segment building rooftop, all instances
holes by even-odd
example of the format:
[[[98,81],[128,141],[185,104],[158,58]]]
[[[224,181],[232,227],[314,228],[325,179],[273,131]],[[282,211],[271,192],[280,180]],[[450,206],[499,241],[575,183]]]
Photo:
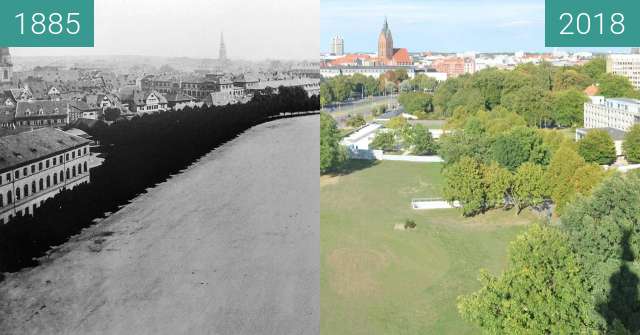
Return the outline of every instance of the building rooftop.
[[[51,128],[43,128],[26,132],[15,135],[0,137],[0,171],[4,171],[45,158],[54,154],[72,149],[76,147],[90,143],[90,141],[80,137],[71,135],[59,130]]]

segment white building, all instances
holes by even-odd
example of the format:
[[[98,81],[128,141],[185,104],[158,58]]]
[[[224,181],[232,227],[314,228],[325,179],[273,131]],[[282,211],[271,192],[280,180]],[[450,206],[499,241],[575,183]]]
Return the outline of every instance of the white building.
[[[339,36],[334,36],[331,41],[330,50],[331,54],[332,54],[336,56],[340,56],[344,55],[344,40],[343,38]]]
[[[12,218],[18,215],[33,215],[35,210],[46,200],[53,197],[63,189],[71,189],[78,185],[90,182],[88,163],[90,155],[89,140],[51,128],[43,128],[10,136],[0,137],[0,191],[0,224],[6,223]]]
[[[640,54],[612,54],[607,56],[606,69],[607,73],[611,73],[627,77],[635,88],[636,89],[640,89]]]
[[[600,96],[590,98],[592,101],[584,104],[584,128],[611,128],[623,131],[627,131],[636,123],[640,122],[640,100],[621,98],[614,98],[606,99]]]
[[[409,78],[414,78],[416,73],[414,66],[333,66],[329,67],[321,67],[320,72],[321,76],[325,78],[330,78],[335,77],[340,75],[351,76],[357,73],[360,74],[377,78],[381,75],[389,71],[394,71],[398,69],[403,69],[407,71]]]

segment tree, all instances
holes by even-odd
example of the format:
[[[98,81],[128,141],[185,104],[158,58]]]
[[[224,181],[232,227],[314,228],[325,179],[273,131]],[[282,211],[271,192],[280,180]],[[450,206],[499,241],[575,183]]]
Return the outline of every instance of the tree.
[[[345,159],[344,153],[340,145],[341,136],[339,130],[338,130],[336,121],[328,113],[321,113],[320,118],[320,171],[322,174],[336,170]]]
[[[640,163],[640,124],[636,124],[631,128],[625,136],[623,146],[623,150],[628,161],[634,163]]]
[[[406,112],[412,114],[416,115],[420,114],[424,115],[424,114],[432,111],[432,96],[429,94],[421,92],[407,92],[399,94],[401,95],[398,98],[399,103],[402,105]]]
[[[510,192],[512,187],[513,177],[510,171],[502,167],[494,161],[491,164],[483,166],[483,183],[486,188],[486,208],[493,208],[505,205],[505,199]]]
[[[512,171],[516,170],[520,165],[528,161],[534,163],[546,165],[549,159],[549,149],[544,145],[542,137],[536,130],[526,127],[518,127],[509,132],[498,135],[491,147],[492,158],[503,166]]]
[[[332,87],[330,82],[323,82],[320,86],[320,102],[321,106],[325,106],[335,101],[335,98],[333,92]]]
[[[335,100],[341,102],[347,100],[351,95],[353,91],[353,85],[348,76],[340,75],[333,78],[333,82],[332,89],[333,95],[335,98]]]
[[[568,89],[561,91],[553,92],[551,98],[551,109],[552,113],[551,115],[556,124],[562,127],[577,127],[582,125],[583,121],[583,115],[584,103],[588,101],[588,99],[583,92],[573,89]]]
[[[403,117],[402,116],[398,116],[390,119],[385,125],[387,128],[397,130],[401,129],[407,126],[408,124],[407,120]]]
[[[549,122],[550,117],[548,92],[541,88],[536,86],[524,86],[512,92],[510,92],[502,96],[502,103],[504,107],[523,116],[527,122],[528,125],[541,127],[545,125],[545,122]]]
[[[397,142],[393,131],[379,131],[375,136],[372,142],[370,143],[369,147],[373,149],[377,149],[385,151],[395,151],[397,148]]]
[[[631,83],[628,78],[623,76],[617,75],[610,73],[606,73],[601,75],[598,80],[599,84],[600,94],[604,96],[609,98],[620,97],[634,97],[637,95]]]
[[[116,108],[109,108],[104,111],[104,116],[106,121],[115,121],[120,117],[121,113],[120,109]]]
[[[528,162],[520,166],[516,171],[513,178],[512,191],[512,196],[518,210],[518,214],[526,207],[539,205],[543,203],[548,194],[547,185],[545,179],[545,172],[541,166],[539,165]]]
[[[564,142],[552,157],[547,172],[547,180],[551,198],[555,204],[557,213],[562,214],[564,208],[575,195],[576,191],[574,185],[569,182],[573,177],[576,171],[587,163],[577,152],[572,143]]]
[[[480,90],[481,93],[484,100],[484,107],[488,110],[492,110],[500,104],[503,88],[504,90],[504,84],[505,76],[503,71],[493,68],[489,68],[475,73],[471,80],[471,86]]]
[[[483,270],[480,277],[482,288],[471,295],[458,297],[458,309],[463,318],[479,326],[488,334],[550,334],[597,333],[603,330],[602,321],[594,312],[596,306],[587,288],[588,280],[577,255],[572,249],[567,236],[556,228],[536,225],[512,242],[509,248],[509,261],[507,269],[500,277],[493,277]]]
[[[603,130],[592,130],[581,140],[578,143],[578,152],[584,159],[587,163],[596,163],[600,165],[610,165],[616,160],[616,152],[615,145],[609,134]]]
[[[429,77],[423,74],[417,74],[411,81],[412,86],[416,89],[422,92],[434,92],[436,87],[437,87],[438,83],[436,79]]]
[[[445,184],[443,192],[445,199],[450,202],[459,201],[462,207],[463,215],[468,216],[474,215],[482,211],[485,205],[485,195],[483,183],[483,176],[482,165],[480,161],[476,159],[468,157],[464,157],[444,170]]]
[[[418,124],[410,128],[408,132],[409,135],[406,142],[411,148],[412,154],[417,155],[423,155],[432,154],[437,151],[437,146],[430,132],[422,125]]]
[[[593,80],[587,75],[570,68],[569,69],[561,70],[555,73],[554,77],[553,86],[554,90],[566,90],[570,89],[575,90],[584,90],[588,86],[593,83]]]
[[[357,128],[365,125],[367,123],[366,122],[363,116],[359,114],[356,115],[351,117],[347,120],[346,124],[348,127]]]
[[[572,177],[570,183],[573,184],[576,193],[586,196],[590,195],[593,188],[600,184],[605,177],[605,173],[604,169],[600,166],[596,164],[587,164],[577,169]]]
[[[582,73],[588,76],[593,82],[597,81],[600,76],[606,73],[606,61],[605,57],[596,57],[588,62],[579,69]]]

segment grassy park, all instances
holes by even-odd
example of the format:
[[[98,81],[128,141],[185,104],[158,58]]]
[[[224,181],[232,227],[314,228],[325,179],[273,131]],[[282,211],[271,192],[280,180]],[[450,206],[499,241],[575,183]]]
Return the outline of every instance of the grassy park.
[[[495,274],[506,266],[506,250],[509,242],[526,229],[525,225],[536,220],[528,211],[516,216],[514,212],[496,211],[470,218],[463,218],[459,210],[413,211],[409,205],[412,198],[440,197],[442,184],[441,165],[398,162],[379,162],[375,164],[351,161],[347,172],[340,175],[321,176],[321,334],[474,334],[480,331],[461,319],[456,308],[456,296],[473,292],[481,286],[477,279],[479,269],[484,268]],[[418,226],[414,231],[394,231],[393,226],[407,219],[414,219]]]

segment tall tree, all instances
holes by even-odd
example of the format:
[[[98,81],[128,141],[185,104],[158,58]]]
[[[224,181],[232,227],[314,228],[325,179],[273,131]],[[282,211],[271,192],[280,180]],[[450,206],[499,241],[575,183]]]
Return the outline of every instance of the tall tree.
[[[583,115],[584,103],[588,101],[588,99],[584,93],[576,89],[568,89],[566,90],[553,92],[551,96],[551,107],[552,113],[551,115],[556,124],[562,127],[577,127],[582,125],[583,121]]]
[[[640,124],[636,124],[631,128],[625,136],[623,146],[623,150],[628,161],[634,163],[640,163]]]
[[[516,171],[513,178],[512,189],[512,197],[519,213],[526,207],[539,205],[543,203],[548,194],[548,189],[545,178],[545,170],[539,165],[528,162],[520,166]]]
[[[457,162],[448,167],[444,170],[445,184],[443,192],[445,199],[450,202],[458,201],[462,204],[463,215],[467,216],[474,215],[482,211],[485,205],[485,195],[483,183],[483,174],[481,162],[476,159],[468,157],[463,157]]]
[[[508,194],[510,194],[513,182],[513,176],[510,171],[502,167],[497,162],[492,162],[491,164],[483,166],[483,183],[486,189],[486,208],[493,208],[506,205],[505,200]]]
[[[320,120],[320,172],[324,174],[330,171],[333,171],[338,168],[345,158],[344,153],[339,143],[341,139],[340,133],[337,127],[336,121],[328,113],[321,113]]]
[[[579,168],[583,167],[586,163],[582,157],[577,153],[573,143],[566,142],[558,149],[552,157],[547,172],[547,181],[549,185],[551,198],[556,206],[556,212],[561,215],[565,207],[574,197],[576,193],[574,185],[569,182],[573,177],[575,173]]]
[[[475,293],[458,298],[458,308],[463,318],[479,326],[487,334],[585,334],[598,333],[603,330],[602,319],[595,314],[595,303],[588,290],[588,279],[578,257],[572,249],[568,237],[556,228],[536,225],[523,235],[519,236],[509,247],[509,262],[506,270],[498,277],[493,277],[485,271],[481,272],[482,288]]]
[[[586,162],[599,164],[600,165],[610,165],[616,160],[616,151],[614,142],[608,133],[603,130],[591,130],[584,138],[578,142],[578,153],[584,158]]]

